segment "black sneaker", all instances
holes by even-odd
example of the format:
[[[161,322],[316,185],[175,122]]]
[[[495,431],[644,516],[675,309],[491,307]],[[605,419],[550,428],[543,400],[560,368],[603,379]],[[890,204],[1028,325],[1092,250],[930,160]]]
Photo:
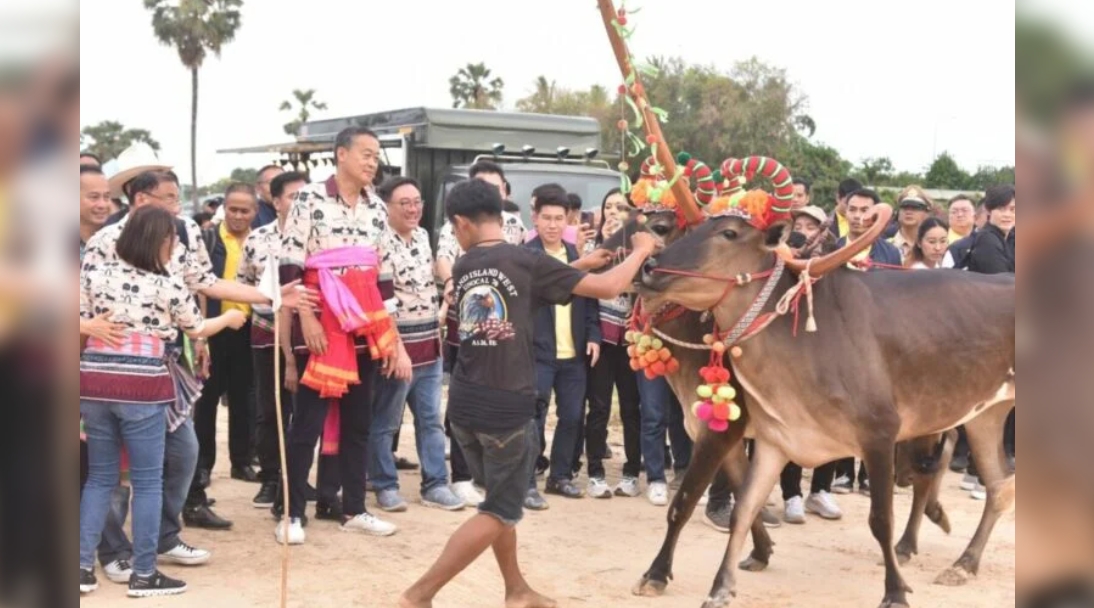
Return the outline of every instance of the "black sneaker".
[[[572,480],[565,479],[561,480],[554,480],[548,479],[545,485],[545,493],[550,494],[563,496],[569,498],[576,499],[584,497],[584,492],[574,484]]]
[[[337,502],[332,504],[317,503],[315,509],[316,514],[315,518],[319,520],[330,521],[336,521],[342,524],[343,518],[343,512],[341,502]]]
[[[277,500],[280,486],[279,482],[264,482],[261,486],[259,491],[254,498],[252,502],[253,507],[259,509],[272,507]]]
[[[98,582],[93,570],[85,570],[81,568],[80,571],[80,594],[88,594],[98,589]]]
[[[167,577],[157,570],[151,575],[144,577],[134,574],[130,580],[127,595],[132,598],[140,598],[166,596],[182,594],[188,589],[185,582]]]

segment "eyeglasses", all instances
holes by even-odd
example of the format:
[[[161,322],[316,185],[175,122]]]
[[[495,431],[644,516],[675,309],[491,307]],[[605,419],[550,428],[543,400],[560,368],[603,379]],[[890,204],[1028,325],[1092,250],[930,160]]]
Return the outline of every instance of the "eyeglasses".
[[[169,204],[176,204],[180,202],[180,198],[176,195],[159,195],[148,192],[144,192],[143,194],[152,198],[163,202]]]
[[[419,198],[420,199],[405,199],[397,201],[397,204],[402,208],[419,208],[424,205],[423,200]]]

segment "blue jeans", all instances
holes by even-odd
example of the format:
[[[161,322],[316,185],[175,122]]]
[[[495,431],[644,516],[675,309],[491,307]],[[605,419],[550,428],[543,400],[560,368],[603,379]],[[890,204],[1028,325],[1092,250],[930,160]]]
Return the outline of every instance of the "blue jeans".
[[[439,359],[433,363],[414,368],[411,382],[381,377],[377,384],[372,425],[369,438],[369,478],[375,491],[398,489],[399,483],[392,446],[393,436],[401,424],[405,405],[409,404],[414,418],[416,446],[422,469],[422,495],[434,488],[448,484],[447,467],[445,461],[445,433],[440,411],[443,368],[443,361]]]
[[[88,440],[89,476],[80,503],[80,568],[93,570],[95,554],[111,507],[112,496],[120,481],[120,459],[123,444],[128,453],[133,500],[134,572],[139,575],[151,575],[155,570],[156,552],[163,498],[163,470],[166,435],[166,406],[108,403],[84,401],[80,404]]]
[[[540,450],[544,450],[547,412],[553,390],[555,400],[558,423],[555,430],[551,451],[549,481],[571,480],[575,463],[575,453],[580,437],[586,390],[586,367],[584,357],[576,357],[571,359],[536,362],[537,382],[537,403],[536,420],[540,435]],[[534,469],[530,487],[535,487]]]
[[[644,373],[637,372],[641,414],[641,446],[648,482],[665,481],[665,440],[667,431],[671,441],[675,469],[684,469],[689,465],[692,443],[684,428],[682,410],[666,380],[660,377],[653,380],[646,379]]]
[[[166,434],[164,461],[164,472],[162,510],[158,546],[158,553],[164,553],[176,547],[180,541],[181,524],[180,517],[198,460],[199,446],[192,422],[188,420],[175,431]],[[98,549],[100,563],[105,565],[119,559],[132,559],[133,547],[126,534],[124,528],[129,506],[129,488],[119,487],[113,492],[111,509],[102,534],[102,540]]]

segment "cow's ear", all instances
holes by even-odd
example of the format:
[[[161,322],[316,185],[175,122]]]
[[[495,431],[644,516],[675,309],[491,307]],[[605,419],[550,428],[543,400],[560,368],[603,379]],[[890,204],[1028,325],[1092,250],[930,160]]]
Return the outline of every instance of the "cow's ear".
[[[764,235],[764,244],[769,249],[774,249],[786,241],[791,232],[791,223],[787,220],[782,220],[774,223],[765,230]]]

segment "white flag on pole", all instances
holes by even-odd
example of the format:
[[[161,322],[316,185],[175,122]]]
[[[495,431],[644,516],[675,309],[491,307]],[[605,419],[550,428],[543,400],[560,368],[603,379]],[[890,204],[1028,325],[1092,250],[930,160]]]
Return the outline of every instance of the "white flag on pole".
[[[281,308],[281,288],[278,276],[278,269],[279,267],[277,258],[272,258],[267,261],[257,289],[272,300],[271,308],[275,313]]]

